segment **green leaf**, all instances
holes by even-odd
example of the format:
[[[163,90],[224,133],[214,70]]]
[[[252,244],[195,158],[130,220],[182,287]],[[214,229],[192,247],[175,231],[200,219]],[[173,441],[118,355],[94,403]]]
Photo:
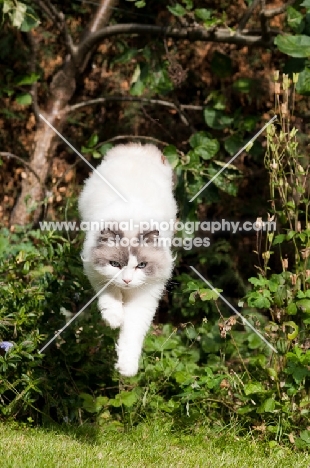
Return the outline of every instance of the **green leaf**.
[[[273,398],[269,398],[265,400],[258,409],[257,412],[260,413],[270,412],[270,413],[274,412],[275,408],[275,399]]]
[[[185,4],[186,9],[191,10],[193,7],[193,0],[182,0],[182,3]]]
[[[262,308],[269,308],[270,306],[270,301],[260,293],[251,293],[248,298],[248,302],[249,306],[253,307]]]
[[[34,83],[39,79],[40,75],[35,73],[33,73],[29,75],[26,75],[16,82],[17,87],[18,86],[25,85],[30,85]]]
[[[206,133],[208,132],[201,131],[192,135],[189,140],[190,146],[193,148],[200,146],[203,146],[210,138],[210,134]]]
[[[223,129],[228,127],[232,124],[233,120],[233,118],[226,115],[222,112],[222,111],[211,108],[208,108],[208,107],[204,109],[204,119],[208,126],[214,129]]]
[[[266,391],[262,384],[259,382],[250,382],[252,383],[245,384],[244,387],[244,392],[246,396],[253,394],[261,393],[265,393]]]
[[[119,397],[119,398],[122,404],[127,407],[131,407],[135,404],[138,399],[138,398],[135,392],[133,391],[130,392],[126,391],[121,391],[119,395],[116,396]]]
[[[220,290],[215,291],[210,289],[200,289],[199,292],[200,299],[203,301],[212,300],[216,300],[218,299]]]
[[[229,56],[228,56],[217,51],[216,50],[213,54],[211,61],[211,69],[214,74],[221,78],[229,77],[232,73],[232,62]]]
[[[130,90],[130,94],[133,96],[138,96],[142,95],[143,92],[145,88],[145,86],[144,82],[139,79],[133,84]]]
[[[111,143],[105,143],[100,146],[99,151],[101,155],[101,156],[105,156],[108,150],[110,150],[113,146],[113,144]]]
[[[200,9],[195,9],[194,13],[197,18],[202,20],[205,21],[209,20],[210,19],[213,12],[213,10],[204,8],[198,8]]]
[[[27,93],[24,93],[17,96],[16,97],[16,101],[18,104],[25,105],[30,105],[32,101],[32,97],[31,94]]]
[[[255,80],[248,78],[240,78],[233,83],[233,89],[242,93],[249,93],[253,90],[255,82]]]
[[[310,9],[310,0],[304,0],[300,5],[300,6],[304,7],[308,9]]]
[[[165,156],[172,167],[174,169],[176,168],[179,163],[179,156],[176,148],[174,145],[170,145],[166,147],[165,148],[163,151],[164,156]]]
[[[182,16],[187,13],[186,12],[185,8],[181,5],[179,4],[177,4],[173,6],[168,6],[167,9],[175,16]]]
[[[286,11],[287,15],[287,20],[288,24],[294,31],[298,33],[302,32],[304,25],[304,15],[293,7],[289,6]]]
[[[273,241],[273,245],[281,244],[286,238],[286,235],[284,234],[280,234],[276,236],[275,237]]]
[[[242,147],[243,141],[243,140],[240,136],[240,135],[235,134],[233,135],[232,135],[225,140],[224,145],[225,149],[231,156],[236,154],[238,150]]]
[[[308,313],[310,313],[310,299],[302,299],[296,302],[297,306],[301,308],[303,312]]]
[[[310,57],[310,37],[303,35],[278,35],[275,39],[274,43],[278,46],[279,50],[284,53],[293,57]]]
[[[89,139],[87,143],[88,148],[93,148],[98,142],[99,138],[97,134],[93,134]]]
[[[197,156],[197,155],[201,158],[205,160],[212,159],[210,158],[214,157],[219,150],[220,146],[219,142],[215,139],[207,139],[204,144],[204,146],[201,146],[197,147],[189,152],[191,159],[193,155]]]
[[[291,302],[288,306],[286,310],[287,314],[290,315],[296,315],[297,311],[297,307],[295,303]]]
[[[287,242],[288,241],[292,239],[296,234],[296,232],[291,230],[287,233],[286,238]]]
[[[305,430],[300,433],[300,437],[305,443],[306,441],[306,444],[310,445],[310,430]]]
[[[296,85],[296,92],[302,95],[310,95],[310,70],[309,68],[305,68],[302,72],[300,72],[298,77],[298,81]]]
[[[27,5],[27,10],[24,19],[20,28],[22,32],[28,32],[40,24],[40,21],[32,7],[28,6]]]
[[[12,25],[18,28],[20,28],[24,20],[27,9],[27,6],[24,4],[20,2],[16,2],[16,5],[12,12],[10,14],[12,22]]]
[[[139,50],[136,48],[131,48],[127,49],[113,60],[113,64],[114,63],[124,64],[130,61],[138,54]]]
[[[298,334],[299,330],[299,329],[298,325],[294,322],[292,321],[288,321],[290,322],[284,322],[283,325],[291,327],[294,331],[292,333],[288,333],[287,335],[289,340],[292,340],[296,338]]]

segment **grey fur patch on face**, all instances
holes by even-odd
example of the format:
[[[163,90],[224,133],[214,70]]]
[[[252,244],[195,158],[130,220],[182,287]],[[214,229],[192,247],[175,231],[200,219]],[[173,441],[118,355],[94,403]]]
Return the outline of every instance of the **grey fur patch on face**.
[[[146,276],[151,277],[160,277],[162,272],[166,271],[166,253],[163,248],[157,245],[158,231],[152,231],[140,233],[138,237],[133,237],[137,246],[122,246],[120,240],[124,238],[124,234],[121,230],[116,232],[108,229],[101,232],[98,238],[97,244],[92,253],[92,260],[95,265],[101,267],[108,265],[112,261],[118,262],[123,267],[127,266],[131,255],[137,258],[137,266],[142,263],[146,263],[145,267],[141,269]]]
[[[129,256],[129,252],[128,247],[124,247],[119,244],[119,241],[124,237],[124,233],[121,231],[111,231],[110,229],[106,229],[101,231],[98,237],[97,244],[93,249],[92,253],[93,263],[98,266],[104,266],[108,264],[112,261],[118,262],[122,267],[128,265]]]
[[[130,247],[130,253],[137,258],[138,264],[144,262],[146,263],[146,267],[143,270],[144,274],[149,277],[160,276],[161,270],[165,268],[166,259],[164,250],[157,245],[157,239],[160,233],[156,230],[152,231],[146,232],[140,234],[139,237],[140,241],[138,247]]]

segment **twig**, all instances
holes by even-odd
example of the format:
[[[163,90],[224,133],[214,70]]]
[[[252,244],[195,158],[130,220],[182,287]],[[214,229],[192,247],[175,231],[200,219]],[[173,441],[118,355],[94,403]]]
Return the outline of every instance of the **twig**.
[[[169,26],[168,27],[143,24],[129,23],[127,24],[119,24],[105,27],[87,36],[80,44],[78,54],[81,58],[98,43],[109,37],[125,34],[148,34],[152,36],[158,36],[189,40],[190,41],[205,41],[239,45],[242,46],[248,46],[269,47],[273,44],[271,40],[267,41],[263,40],[261,35],[251,35],[251,30],[246,30],[241,33],[225,28],[216,29],[212,28],[191,27],[182,29]],[[272,36],[276,35],[272,30]]]
[[[30,172],[32,172],[39,182],[41,183],[40,179],[38,175],[33,169],[30,165],[30,164],[20,157],[9,152],[0,152],[0,157],[5,157],[9,159],[12,158],[17,160],[23,164]]]
[[[69,54],[74,58],[76,54],[77,48],[74,44],[72,37],[69,32],[65,19],[65,17],[63,13],[57,10],[50,0],[34,0],[39,6],[46,14],[57,26],[59,30],[63,33],[65,39],[65,43]]]
[[[141,139],[145,140],[152,141],[155,143],[160,144],[164,146],[168,146],[171,144],[149,136],[135,135],[118,135],[102,142],[100,143],[103,144],[120,140],[125,139],[133,140],[134,139]],[[180,153],[184,154],[181,152],[180,152]]]
[[[174,137],[171,134],[167,128],[160,123],[159,120],[160,119],[155,119],[148,113],[144,107],[145,106],[141,106],[141,109],[145,117],[150,120],[153,124],[159,127],[163,133],[165,133],[170,138],[175,141]]]
[[[242,32],[248,22],[254,11],[254,10],[260,2],[260,0],[254,0],[250,6],[249,6],[244,14],[241,19],[237,29],[237,32]]]
[[[279,7],[277,7],[273,9],[264,9],[262,12],[266,18],[271,18],[275,16],[279,15],[285,12],[287,8],[297,2],[295,1],[297,0],[289,0],[287,3]]]
[[[173,103],[168,101],[153,99],[142,98],[127,96],[108,96],[94,99],[71,105],[72,106],[67,106],[61,111],[67,114],[67,113],[72,112],[81,108],[111,101],[138,102],[146,104],[151,104],[164,106],[172,108],[178,110],[177,106]],[[198,110],[200,111],[204,109],[205,106],[180,104],[180,109]]]
[[[270,31],[268,20],[265,14],[264,15],[265,9],[266,0],[261,0],[262,9],[260,13],[260,20],[262,33],[262,37],[264,40],[268,40],[270,35],[269,31]]]
[[[30,73],[35,73],[36,71],[36,60],[37,56],[38,44],[31,31],[30,30],[27,34],[28,39],[30,44],[31,50]],[[37,82],[35,82],[31,85],[31,89],[30,93],[32,97],[32,107],[37,124],[41,121],[39,115],[41,111],[38,104],[37,93]]]

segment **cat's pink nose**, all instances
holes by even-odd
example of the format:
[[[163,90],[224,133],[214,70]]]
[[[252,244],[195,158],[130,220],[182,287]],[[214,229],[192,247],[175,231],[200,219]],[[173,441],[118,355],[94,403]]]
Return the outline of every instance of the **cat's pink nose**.
[[[123,279],[123,281],[127,284],[128,284],[133,280],[129,279]]]

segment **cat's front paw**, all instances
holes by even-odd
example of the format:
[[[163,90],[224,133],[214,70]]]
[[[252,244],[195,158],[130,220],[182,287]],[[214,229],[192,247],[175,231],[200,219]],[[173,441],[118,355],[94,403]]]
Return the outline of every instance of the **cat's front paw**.
[[[132,359],[126,358],[122,357],[124,358],[119,358],[117,362],[115,367],[119,372],[122,376],[129,377],[135,376],[137,374],[138,370],[138,363],[139,365],[138,359]]]
[[[101,313],[102,317],[112,329],[119,328],[123,323],[124,318],[124,314],[122,309],[114,308],[116,309],[105,309],[101,310]]]

